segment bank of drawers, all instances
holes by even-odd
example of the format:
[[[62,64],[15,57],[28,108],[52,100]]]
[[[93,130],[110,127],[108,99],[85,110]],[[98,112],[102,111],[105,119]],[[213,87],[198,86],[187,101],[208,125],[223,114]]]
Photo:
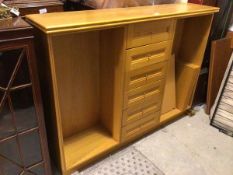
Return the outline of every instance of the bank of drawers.
[[[122,141],[127,140],[133,137],[138,135],[147,129],[148,129],[154,126],[159,123],[159,120],[162,100],[163,96],[163,92],[165,80],[161,79],[162,80],[159,80],[154,83],[149,83],[134,89],[125,92],[124,107],[123,111],[122,124],[123,128],[122,129]]]
[[[167,60],[171,51],[172,37],[174,28],[174,24],[172,20],[162,20],[150,22],[134,24],[129,26],[128,31],[128,38],[126,56],[124,101],[122,123],[122,141],[128,140],[140,134],[158,124],[159,120],[164,87],[167,64]]]

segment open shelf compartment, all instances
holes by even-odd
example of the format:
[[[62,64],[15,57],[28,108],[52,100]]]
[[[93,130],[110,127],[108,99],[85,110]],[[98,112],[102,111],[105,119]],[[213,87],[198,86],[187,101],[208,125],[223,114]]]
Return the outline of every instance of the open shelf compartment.
[[[171,97],[176,100],[173,103],[173,108],[165,113],[162,114],[160,118],[160,123],[164,123],[175,118],[183,113],[188,109],[192,108],[192,103],[196,87],[203,59],[208,38],[213,15],[206,15],[202,16],[180,19],[177,20],[173,46],[172,55],[169,61],[170,61],[172,72],[167,77],[167,82],[170,83],[171,81],[175,84],[166,89],[165,87],[164,97],[168,99],[164,99],[166,104],[172,103]],[[173,79],[170,78],[173,76]]]
[[[107,130],[100,126],[96,126],[81,132],[64,140],[64,150],[65,158],[67,169],[71,169],[89,160],[94,157],[95,157],[108,150],[112,148],[118,144],[119,143],[115,140],[113,138],[108,132]]]
[[[120,135],[122,110],[121,112],[123,93],[123,59],[122,55],[124,46],[124,28],[115,28],[98,31],[57,35],[52,37],[52,40],[54,72],[56,79],[57,94],[59,110],[58,115],[60,122],[59,128],[62,136],[61,140],[62,144],[61,146],[63,161],[63,166],[67,171],[84,165],[92,159],[99,156],[103,153],[109,150],[120,143]]]

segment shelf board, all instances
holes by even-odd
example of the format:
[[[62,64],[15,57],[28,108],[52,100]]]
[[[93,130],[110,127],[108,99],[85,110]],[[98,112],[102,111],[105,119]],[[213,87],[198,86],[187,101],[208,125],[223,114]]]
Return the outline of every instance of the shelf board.
[[[174,109],[162,115],[161,115],[160,119],[160,123],[164,123],[176,118],[177,117],[185,112],[186,111],[182,111],[176,108],[177,109]]]
[[[79,166],[84,163],[113,147],[118,144],[118,142],[114,140],[110,134],[103,128],[99,127],[94,127],[68,138],[64,138],[64,150],[66,166],[67,169],[72,169]]]

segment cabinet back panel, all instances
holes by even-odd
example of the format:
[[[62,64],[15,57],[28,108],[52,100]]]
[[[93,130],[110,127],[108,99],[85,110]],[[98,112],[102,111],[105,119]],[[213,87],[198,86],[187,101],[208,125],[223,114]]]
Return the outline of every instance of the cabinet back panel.
[[[53,47],[55,70],[57,81],[59,103],[61,115],[63,135],[64,137],[68,137],[78,132],[89,128],[97,123],[99,119],[99,32],[89,32],[87,33],[74,34],[55,36],[53,38]]]
[[[208,38],[212,20],[213,15],[207,15],[205,16],[188,18],[183,20],[183,24],[182,25],[182,21],[179,21],[178,23],[176,35],[181,35],[180,47],[176,48],[180,50],[177,52],[176,50],[177,55],[176,59],[179,59],[179,61],[186,62],[200,66],[201,66],[206,46]],[[179,27],[179,23],[181,27],[183,25],[183,29]],[[182,34],[181,34],[179,30],[182,30]]]

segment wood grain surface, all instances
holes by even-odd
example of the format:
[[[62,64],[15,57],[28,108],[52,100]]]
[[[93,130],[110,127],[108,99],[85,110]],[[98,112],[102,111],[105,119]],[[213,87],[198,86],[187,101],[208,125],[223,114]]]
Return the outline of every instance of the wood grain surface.
[[[194,4],[167,4],[169,5],[147,6],[140,7],[122,8],[111,9],[91,10],[87,11],[71,12],[51,13],[39,15],[29,15],[25,17],[45,33],[52,33],[74,31],[85,30],[93,28],[97,28],[115,26],[132,23],[159,19],[180,17],[199,16],[205,14],[209,14],[217,12],[219,9],[215,7],[206,6],[202,6]]]

